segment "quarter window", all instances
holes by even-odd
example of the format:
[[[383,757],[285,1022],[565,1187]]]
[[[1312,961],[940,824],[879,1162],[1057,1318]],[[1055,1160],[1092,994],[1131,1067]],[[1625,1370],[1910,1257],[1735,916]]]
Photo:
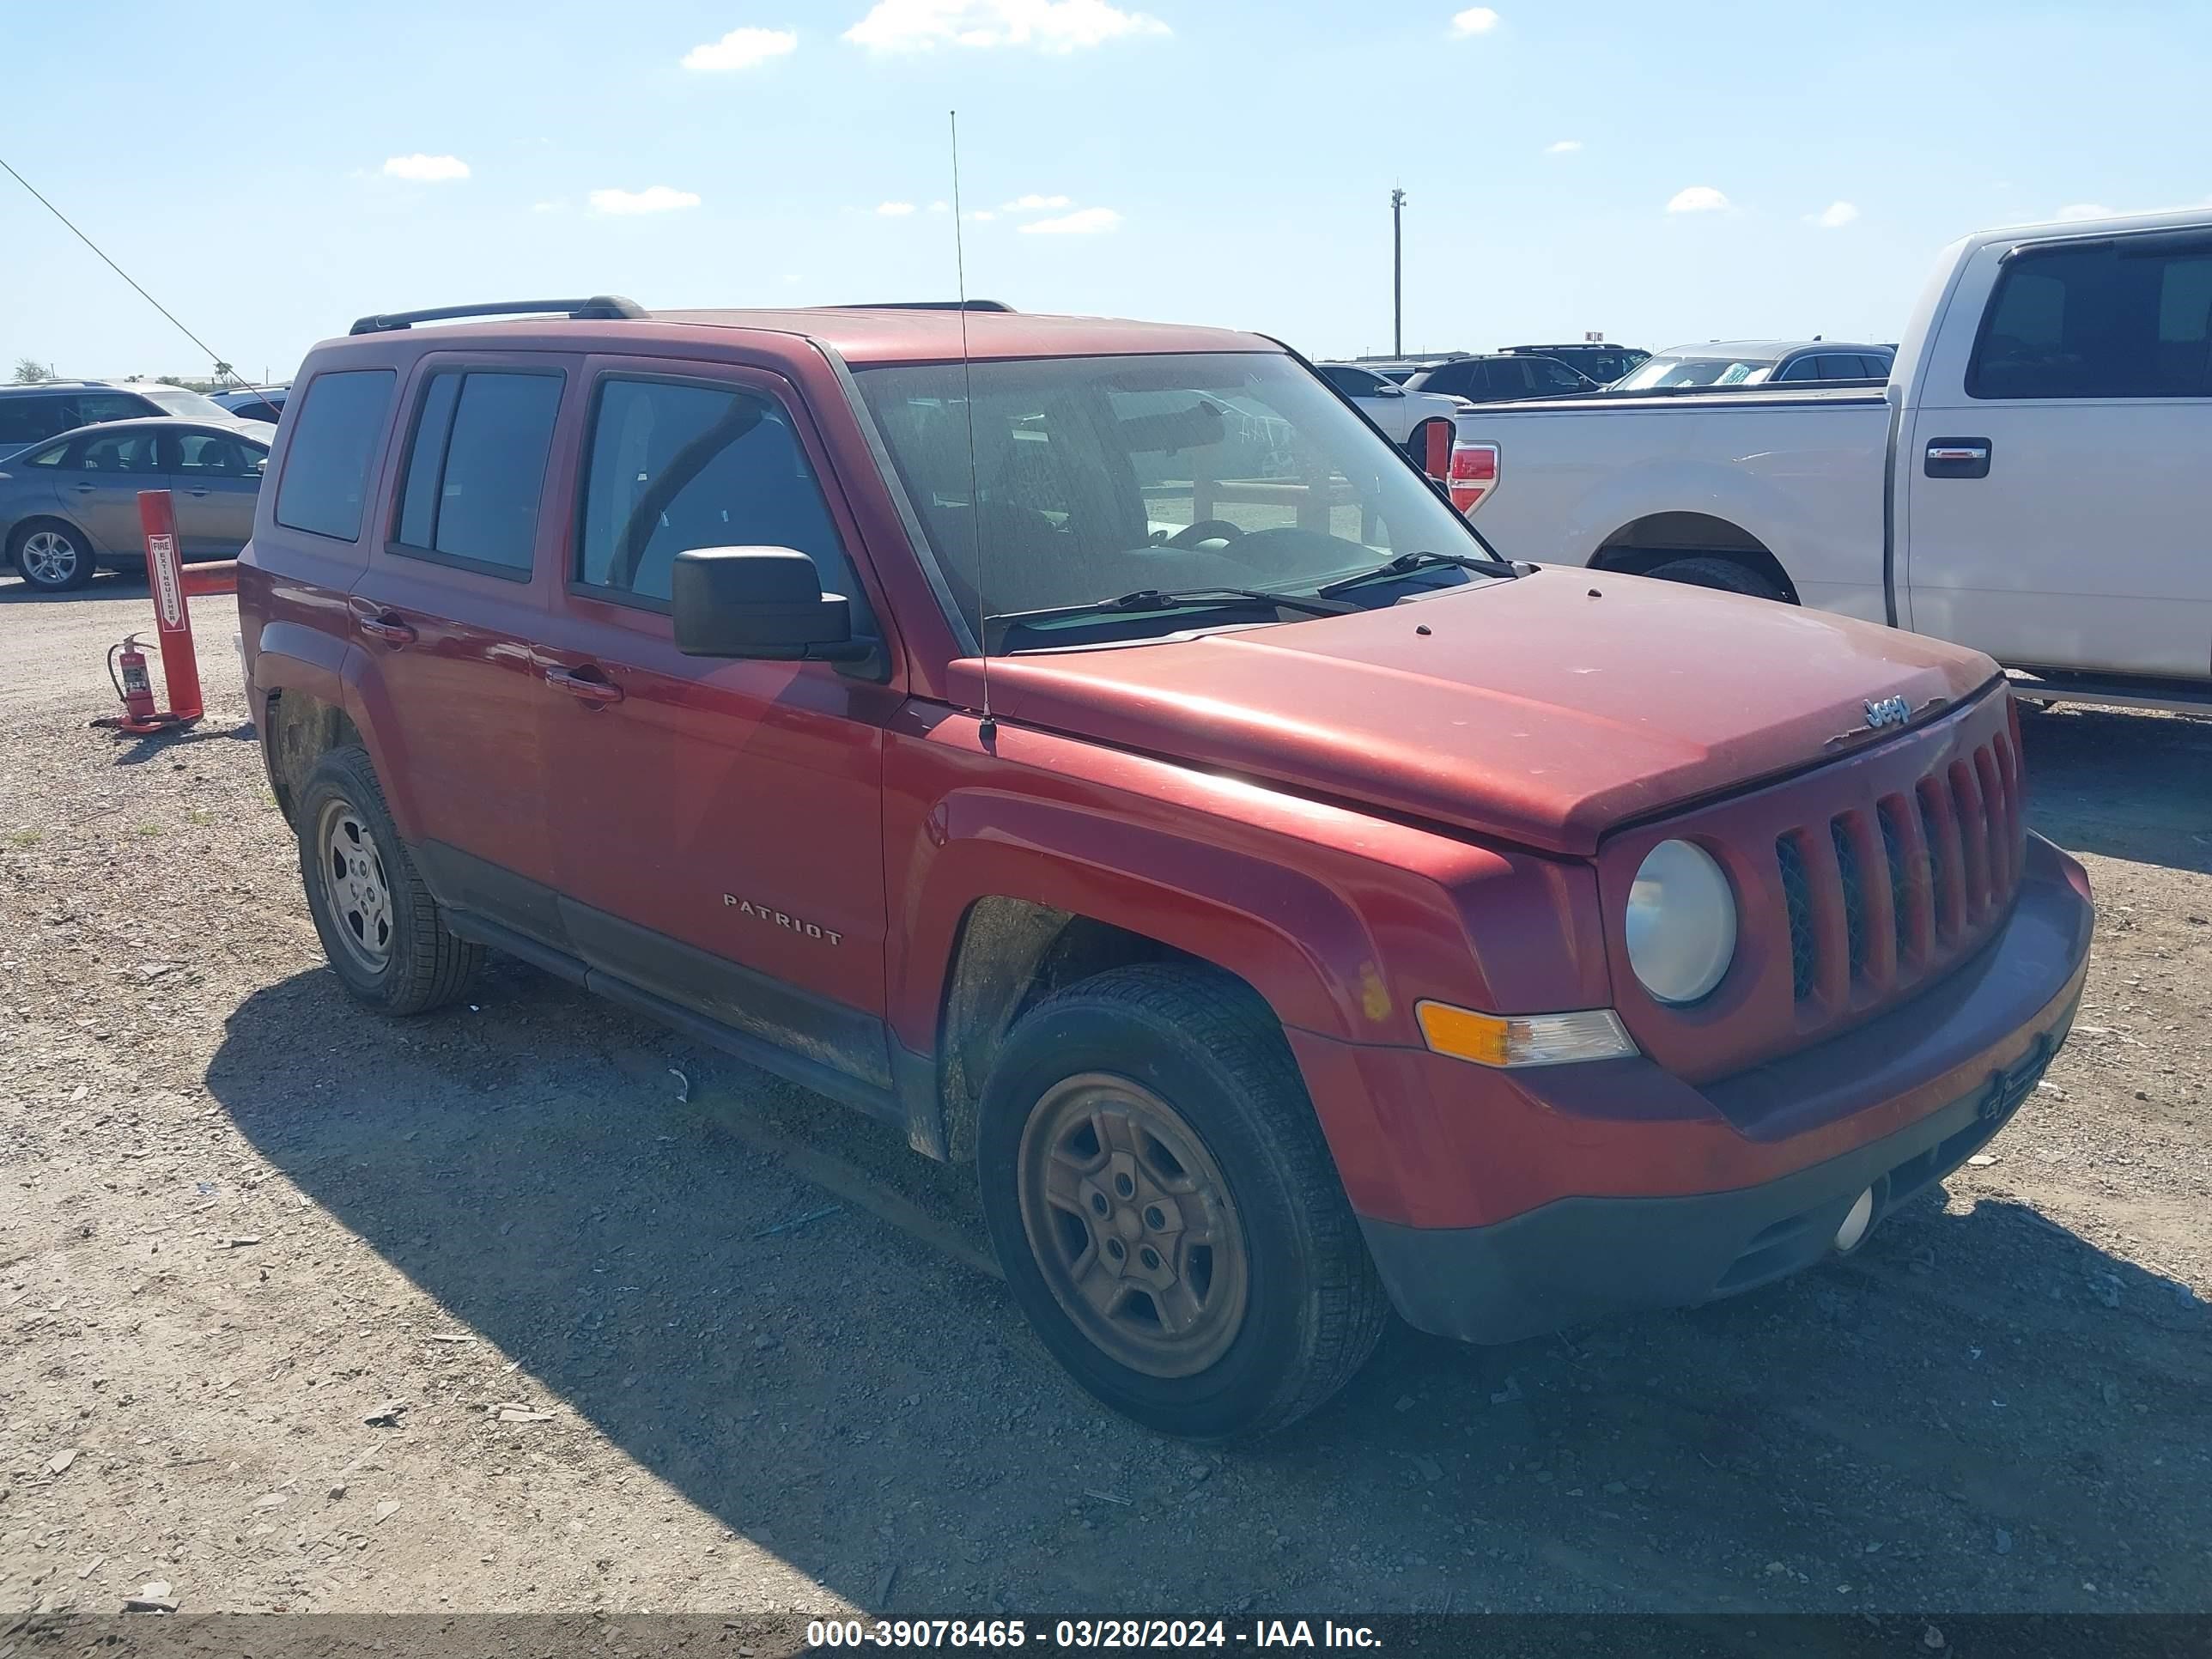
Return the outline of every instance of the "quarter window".
[[[1966,391],[1975,398],[2196,398],[2212,396],[2212,240],[2199,235],[2126,237],[2023,252],[2005,261],[1967,371]]]
[[[786,411],[772,399],[749,391],[611,377],[601,384],[589,439],[588,466],[574,574],[578,583],[618,599],[665,605],[671,596],[674,557],[686,550],[724,546],[781,546],[806,553],[817,567],[823,588],[853,600],[859,634],[866,605],[817,481]]]
[[[563,382],[556,373],[447,369],[435,374],[428,384],[410,445],[395,551],[443,556],[502,576],[526,580],[533,562],[540,500]]]
[[[369,471],[377,453],[396,384],[396,372],[389,368],[325,373],[314,378],[302,398],[278,484],[275,518],[283,526],[349,542],[359,540]]]

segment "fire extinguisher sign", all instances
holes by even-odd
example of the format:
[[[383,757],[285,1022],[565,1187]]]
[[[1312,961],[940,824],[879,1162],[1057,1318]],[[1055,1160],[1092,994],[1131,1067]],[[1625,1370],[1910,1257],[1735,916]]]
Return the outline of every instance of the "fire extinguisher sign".
[[[165,630],[181,628],[184,616],[180,568],[173,536],[162,532],[147,536],[149,565],[153,576],[159,620]]]

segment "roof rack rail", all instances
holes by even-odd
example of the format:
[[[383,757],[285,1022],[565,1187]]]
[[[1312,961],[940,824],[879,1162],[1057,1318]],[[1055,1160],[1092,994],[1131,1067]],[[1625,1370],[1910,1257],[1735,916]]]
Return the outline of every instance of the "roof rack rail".
[[[466,318],[562,313],[573,319],[641,319],[648,313],[633,300],[617,295],[601,295],[586,298],[492,302],[374,314],[358,319],[348,331],[352,336],[407,330],[416,323],[448,320]]]
[[[1016,309],[1005,302],[987,299],[970,300],[895,301],[836,305],[824,308],[837,309],[888,309],[953,311],[963,310],[973,313],[1012,313]]]

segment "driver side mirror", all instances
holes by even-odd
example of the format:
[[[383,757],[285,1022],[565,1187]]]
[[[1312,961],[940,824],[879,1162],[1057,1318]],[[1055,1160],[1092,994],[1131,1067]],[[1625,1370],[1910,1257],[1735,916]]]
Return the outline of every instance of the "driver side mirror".
[[[1404,387],[1401,385],[1390,382],[1385,380],[1374,387],[1370,395],[1382,398],[1401,398],[1407,395]]]
[[[849,600],[822,592],[817,568],[806,553],[781,547],[722,547],[688,550],[677,555],[672,570],[672,600],[674,640],[679,652],[694,656],[776,660],[859,661],[873,653],[873,643],[852,637]]]

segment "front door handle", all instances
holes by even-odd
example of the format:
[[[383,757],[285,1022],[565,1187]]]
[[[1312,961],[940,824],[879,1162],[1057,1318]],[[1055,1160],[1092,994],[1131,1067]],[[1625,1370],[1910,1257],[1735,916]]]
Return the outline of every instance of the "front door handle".
[[[544,670],[544,678],[549,684],[577,698],[592,708],[622,702],[624,695],[621,687],[601,677],[596,669],[569,670],[556,666]]]
[[[1979,479],[1990,476],[1992,445],[1985,437],[1945,437],[1930,440],[1924,449],[1924,475],[1931,478]]]
[[[81,482],[73,486],[79,494],[92,494],[98,487],[88,483]]]
[[[356,623],[362,632],[395,648],[412,643],[417,636],[413,627],[390,612],[373,615],[356,615]]]

